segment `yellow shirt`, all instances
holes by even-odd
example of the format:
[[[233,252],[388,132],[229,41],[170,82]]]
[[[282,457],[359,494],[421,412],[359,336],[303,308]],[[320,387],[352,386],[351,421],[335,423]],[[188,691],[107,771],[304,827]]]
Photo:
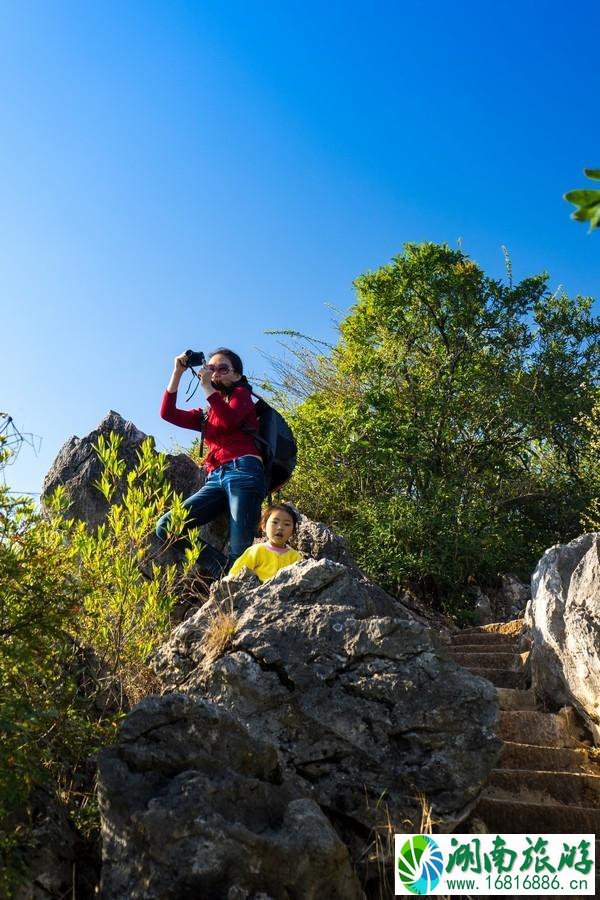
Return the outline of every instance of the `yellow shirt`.
[[[260,543],[251,546],[235,561],[228,574],[233,575],[239,573],[244,566],[253,571],[262,582],[272,577],[281,569],[302,560],[301,554],[296,550],[288,548],[282,553],[272,550],[267,543]]]

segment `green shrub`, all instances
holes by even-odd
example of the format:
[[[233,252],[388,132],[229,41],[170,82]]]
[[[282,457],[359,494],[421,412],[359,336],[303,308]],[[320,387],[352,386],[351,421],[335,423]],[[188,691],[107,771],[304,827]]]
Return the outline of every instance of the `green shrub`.
[[[180,498],[174,497],[165,480],[165,457],[154,453],[148,440],[141,446],[137,467],[125,476],[123,461],[118,458],[120,439],[113,434],[107,441],[100,437],[97,448],[104,469],[98,486],[111,505],[106,522],[92,534],[83,523],[67,518],[68,502],[64,491],[59,488],[42,516],[27,499],[13,498],[6,487],[0,486],[0,869],[0,894],[8,895],[19,875],[19,860],[30,827],[27,810],[32,788],[42,785],[59,797],[83,834],[99,829],[98,812],[91,786],[84,776],[86,761],[113,738],[120,718],[131,705],[156,687],[148,661],[149,654],[166,637],[178,576],[174,565],[160,567],[152,556],[151,538],[156,520],[168,507],[173,506],[173,539],[177,538],[186,517]],[[190,567],[198,553],[188,550],[184,570]],[[124,477],[125,487],[120,500],[114,500]]]
[[[120,439],[113,433],[107,442],[100,436],[96,450],[104,468],[98,486],[110,505],[106,521],[92,534],[82,522],[69,522],[69,544],[80,560],[80,576],[86,585],[86,593],[78,637],[82,643],[93,648],[98,657],[99,667],[109,684],[120,684],[128,703],[134,703],[156,687],[147,661],[151,652],[167,635],[169,628],[169,614],[176,597],[176,587],[182,572],[177,572],[175,564],[159,565],[152,553],[152,538],[156,521],[168,508],[172,508],[171,528],[174,541],[180,535],[186,516],[180,497],[174,496],[165,479],[166,461],[164,455],[155,453],[149,438],[140,447],[138,465],[125,476],[123,463],[118,454]],[[189,568],[197,557],[197,550],[189,549],[184,569]],[[124,477],[126,486],[121,499],[115,503],[115,497]],[[59,504],[64,504],[64,498],[59,498]]]
[[[90,748],[107,739],[107,725],[90,714],[89,701],[79,693],[77,679],[79,666],[78,649],[72,637],[78,612],[84,596],[84,589],[77,575],[77,562],[72,548],[65,544],[63,534],[51,519],[41,518],[29,500],[12,498],[6,487],[0,488],[0,869],[0,885],[6,894],[18,860],[17,848],[25,840],[28,826],[26,810],[31,788],[38,784],[52,784],[59,796],[66,791],[72,773],[89,753]]]

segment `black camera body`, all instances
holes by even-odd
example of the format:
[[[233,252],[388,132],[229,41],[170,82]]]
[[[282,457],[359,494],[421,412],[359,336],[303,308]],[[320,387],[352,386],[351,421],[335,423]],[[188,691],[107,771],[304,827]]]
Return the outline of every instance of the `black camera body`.
[[[185,354],[187,358],[187,367],[197,366],[201,366],[205,365],[206,360],[203,351],[193,351],[188,349]]]

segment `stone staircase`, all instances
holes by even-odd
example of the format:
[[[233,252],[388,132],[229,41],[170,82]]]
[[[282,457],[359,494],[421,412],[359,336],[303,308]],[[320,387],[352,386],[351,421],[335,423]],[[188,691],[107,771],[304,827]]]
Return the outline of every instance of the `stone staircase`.
[[[597,866],[600,860],[600,751],[592,747],[573,710],[566,708],[555,714],[539,709],[530,688],[527,662],[528,652],[521,649],[522,620],[465,629],[454,635],[449,646],[450,656],[462,666],[492,682],[497,688],[500,710],[498,733],[504,744],[498,767],[492,771],[479,801],[467,822],[461,824],[460,831],[467,833],[475,831],[514,833],[595,833]]]

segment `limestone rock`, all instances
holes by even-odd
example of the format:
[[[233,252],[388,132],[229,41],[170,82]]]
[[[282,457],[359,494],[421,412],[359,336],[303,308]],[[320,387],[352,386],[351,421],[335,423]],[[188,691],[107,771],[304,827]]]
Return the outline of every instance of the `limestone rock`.
[[[112,431],[123,438],[118,455],[125,461],[124,486],[126,474],[138,464],[137,452],[147,435],[141,431],[131,421],[126,421],[116,412],[110,411],[100,423],[96,429],[83,438],[72,436],[62,447],[44,479],[42,494],[42,504],[59,485],[63,486],[70,501],[69,515],[86,522],[92,531],[105,520],[108,510],[108,503],[95,485],[101,474],[101,465],[93,446],[101,435],[107,437]],[[167,479],[174,490],[186,497],[200,489],[205,479],[204,473],[186,453],[167,455]],[[227,539],[227,521],[223,518],[201,530],[202,537],[218,549],[222,549]]]
[[[327,559],[344,565],[358,582],[366,586],[371,597],[379,596],[379,602],[386,606],[391,598],[376,583],[371,582],[355,561],[345,539],[324,523],[312,520],[296,509],[299,517],[299,523],[296,533],[289,543],[303,554],[303,558],[316,560]],[[436,627],[441,624],[432,610],[423,607],[409,591],[404,591],[401,598],[394,598],[395,608],[405,616],[411,616],[425,625],[431,625],[434,619]]]
[[[495,621],[508,622],[522,617],[527,604],[531,597],[531,590],[529,586],[520,581],[519,577],[509,573],[500,575],[501,583],[501,589],[494,599],[494,607]]]
[[[171,639],[156,653],[155,668],[166,689],[184,690],[211,700],[247,724],[251,735],[266,739],[279,749],[285,777],[311,788],[312,796],[334,821],[343,821],[351,844],[376,825],[382,814],[381,797],[395,823],[418,815],[416,796],[424,793],[444,827],[449,828],[467,815],[499,753],[499,742],[494,733],[497,711],[495,688],[442,656],[428,631],[390,597],[365,581],[358,581],[346,567],[325,559],[306,561],[285,569],[263,585],[250,575],[225,579],[213,588],[211,601],[173,632]],[[235,611],[238,626],[228,651],[214,663],[207,659],[205,635],[217,606]]]
[[[534,692],[542,701],[556,708],[572,704],[581,712],[594,733],[596,742],[600,743],[600,533],[591,533],[579,537],[566,545],[556,545],[545,552],[532,577],[532,598],[526,609],[526,623],[532,643],[530,659]]]
[[[287,900],[292,897],[340,900],[359,900],[361,892],[346,848],[317,804],[295,785],[283,780],[276,748],[250,734],[246,728],[225,711],[197,697],[175,694],[146,698],[129,715],[121,728],[117,745],[102,752],[99,759],[99,794],[102,817],[103,847],[102,894],[104,900],[175,900],[185,897],[214,898]]]
[[[344,537],[337,534],[324,523],[314,521],[300,513],[300,520],[296,534],[290,543],[307,558],[318,559],[326,558],[345,565],[354,574],[358,576],[363,574],[354,560]]]

